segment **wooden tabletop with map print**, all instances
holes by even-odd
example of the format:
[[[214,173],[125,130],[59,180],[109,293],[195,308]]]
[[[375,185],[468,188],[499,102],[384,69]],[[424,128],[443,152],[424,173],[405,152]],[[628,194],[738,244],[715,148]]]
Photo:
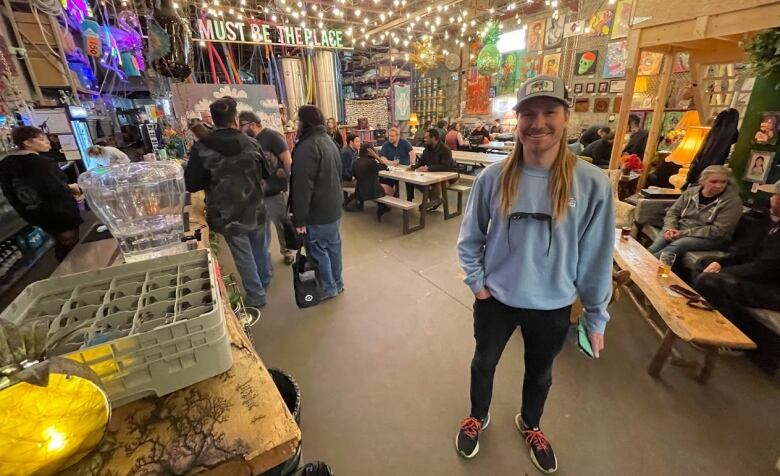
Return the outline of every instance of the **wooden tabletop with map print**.
[[[256,475],[268,470],[292,457],[301,438],[300,429],[289,412],[265,366],[227,303],[224,286],[220,286],[233,362],[232,367],[225,373],[161,397],[147,397],[112,410],[106,436],[98,449],[61,474],[68,476],[138,476],[203,474],[217,476],[235,476]],[[204,224],[202,194],[192,194],[191,229]],[[205,228],[201,247],[208,246],[208,230]]]
[[[668,278],[658,278],[657,273],[659,262],[651,253],[632,237],[625,240],[620,239],[621,230],[617,228],[614,240],[614,260],[619,268],[630,271],[631,280],[641,291],[649,306],[645,306],[635,298],[640,310],[648,318],[651,311],[659,316],[668,329],[661,329],[664,339],[649,369],[651,375],[658,376],[663,365],[672,353],[673,346],[677,340],[694,343],[705,347],[705,361],[698,378],[703,382],[709,378],[714,367],[714,361],[719,347],[726,347],[736,349],[751,349],[756,347],[755,343],[743,333],[718,311],[695,308],[687,304],[688,300],[668,288],[673,283],[691,291],[693,289],[672,272]]]

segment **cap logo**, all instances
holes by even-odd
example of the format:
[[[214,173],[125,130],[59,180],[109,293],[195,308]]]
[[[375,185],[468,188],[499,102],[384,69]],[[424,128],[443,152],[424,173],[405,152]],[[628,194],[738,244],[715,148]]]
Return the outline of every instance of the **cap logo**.
[[[554,92],[554,84],[552,80],[539,79],[541,80],[534,81],[526,85],[526,89],[525,94],[527,96],[535,93],[544,92]]]

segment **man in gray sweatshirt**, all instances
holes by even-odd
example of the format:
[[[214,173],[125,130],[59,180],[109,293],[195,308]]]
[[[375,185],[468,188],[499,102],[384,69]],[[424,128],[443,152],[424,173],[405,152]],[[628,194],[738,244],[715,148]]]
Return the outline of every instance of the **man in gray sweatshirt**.
[[[479,451],[478,436],[488,426],[494,374],[505,345],[518,326],[524,339],[525,365],[521,412],[515,416],[515,423],[530,448],[531,460],[539,470],[549,474],[557,470],[557,460],[550,444],[539,426],[547,395],[552,382],[552,364],[563,345],[568,328],[572,303],[579,297],[585,309],[584,318],[589,340],[596,358],[604,345],[603,335],[608,318],[607,307],[611,293],[612,252],[615,234],[612,195],[608,178],[600,169],[576,158],[566,146],[566,129],[569,119],[568,94],[562,80],[553,76],[538,76],[523,83],[518,92],[516,136],[521,144],[504,163],[491,165],[476,180],[467,205],[458,241],[458,251],[466,282],[475,295],[474,314],[475,353],[471,365],[471,412],[463,422],[456,438],[457,452],[470,459]]]

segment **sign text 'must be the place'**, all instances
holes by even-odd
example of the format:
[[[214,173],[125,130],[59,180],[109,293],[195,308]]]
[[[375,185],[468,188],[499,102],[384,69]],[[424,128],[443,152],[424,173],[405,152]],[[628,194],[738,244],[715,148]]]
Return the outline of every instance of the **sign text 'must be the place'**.
[[[325,29],[316,29],[301,27],[295,27],[262,23],[256,20],[238,21],[228,21],[216,19],[198,19],[196,23],[196,29],[202,41],[222,42],[273,44],[289,46],[332,48],[345,48],[343,44],[343,32],[339,30]]]

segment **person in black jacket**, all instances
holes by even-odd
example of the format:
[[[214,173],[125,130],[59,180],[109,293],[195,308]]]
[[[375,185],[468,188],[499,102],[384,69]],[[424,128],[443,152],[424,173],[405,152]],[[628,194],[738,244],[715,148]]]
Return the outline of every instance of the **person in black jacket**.
[[[424,139],[426,146],[420,158],[417,163],[416,170],[420,172],[435,172],[454,171],[458,168],[452,158],[452,150],[444,144],[437,128],[432,128],[426,132]],[[430,187],[429,197],[430,204],[426,211],[434,211],[441,205],[442,201],[441,188],[439,184]],[[459,179],[455,178],[448,183],[454,183]]]
[[[342,170],[341,168],[342,187],[355,187],[354,164],[358,157],[359,152],[361,149],[361,141],[360,137],[354,134],[347,134],[347,143],[341,150]]]
[[[325,300],[343,292],[341,241],[339,230],[342,206],[341,176],[342,166],[339,149],[326,131],[322,112],[314,105],[304,105],[298,111],[298,130],[299,140],[293,151],[291,187],[291,198],[293,221],[298,233],[306,234],[312,256],[318,262],[320,282]]]
[[[380,183],[379,178],[379,172],[383,170],[387,170],[387,166],[376,158],[376,154],[370,145],[364,143],[360,149],[359,158],[355,161],[353,170],[356,180],[355,199],[360,203],[382,197],[386,195],[393,195],[394,189],[392,185]],[[381,222],[381,217],[391,209],[385,205],[378,202],[377,213],[377,219]]]
[[[54,159],[40,155],[50,151],[50,142],[44,132],[37,128],[29,126],[21,126],[13,129],[11,134],[12,142],[20,149],[10,154],[0,161],[0,185],[6,198],[19,215],[30,224],[39,227],[55,238],[55,255],[58,261],[62,261],[79,240],[79,226],[82,222],[79,209],[73,194],[81,193],[77,184],[71,184]]]
[[[780,338],[770,330],[762,329],[746,311],[747,307],[780,310],[780,228],[780,180],[774,186],[774,192],[770,199],[770,213],[764,216],[760,222],[751,226],[756,233],[751,234],[745,239],[734,243],[733,252],[723,257],[706,257],[699,260],[697,267],[704,270],[694,281],[693,288],[759,345],[758,352],[769,352],[770,365],[777,367],[780,356]],[[762,342],[773,349],[762,349]]]
[[[578,155],[592,158],[593,164],[602,168],[608,168],[610,161],[612,148],[614,140],[614,133],[610,132],[606,136],[591,143]]]
[[[633,154],[637,155],[641,160],[644,155],[648,137],[648,131],[643,129],[640,124],[640,117],[634,114],[630,114],[628,122],[630,134],[630,137],[627,144],[621,153],[630,155]]]
[[[271,282],[272,273],[266,228],[266,210],[264,200],[263,181],[270,176],[265,158],[257,142],[238,130],[236,102],[232,97],[222,97],[210,105],[211,116],[216,129],[193,145],[184,175],[186,188],[190,192],[205,190],[206,218],[211,231],[222,234],[229,246],[246,292],[246,304],[260,309],[266,305],[266,289]]]

